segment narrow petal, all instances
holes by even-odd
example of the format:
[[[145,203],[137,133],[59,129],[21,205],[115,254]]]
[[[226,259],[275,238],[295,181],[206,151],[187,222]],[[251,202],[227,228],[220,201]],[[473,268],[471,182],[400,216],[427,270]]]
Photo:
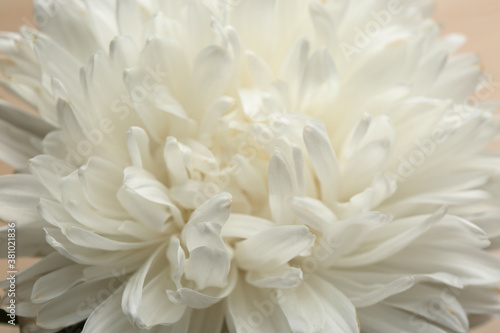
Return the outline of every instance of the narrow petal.
[[[323,124],[312,123],[305,127],[303,134],[308,153],[312,162],[321,187],[322,199],[329,207],[332,207],[333,202],[338,198],[338,189],[340,182],[339,167],[337,158],[329,140]]]
[[[50,329],[55,329],[67,327],[84,320],[93,312],[92,304],[93,298],[103,301],[106,299],[105,293],[98,298],[96,297],[97,293],[103,290],[108,290],[108,297],[114,290],[109,291],[110,285],[113,286],[115,284],[110,284],[110,280],[100,280],[81,284],[71,289],[59,297],[54,299],[42,307],[38,313],[35,320],[37,325],[43,328]],[[90,298],[91,304],[88,303]]]
[[[283,300],[281,307],[290,325],[292,331],[297,332],[359,332],[357,320],[356,310],[350,301],[338,290],[333,285],[318,277],[314,276],[309,280],[296,288],[283,290]]]
[[[247,270],[258,269],[271,269],[283,265],[304,251],[308,250],[314,243],[315,237],[306,226],[278,226],[261,232],[252,237],[240,242],[236,244],[235,255],[236,259],[240,267]]]
[[[269,165],[268,177],[269,181],[269,203],[273,218],[280,225],[288,224],[292,223],[293,216],[287,206],[288,201],[293,193],[293,188],[291,171],[280,151],[276,151],[271,158]]]
[[[303,279],[303,274],[301,269],[294,267],[285,264],[275,269],[269,270],[259,270],[251,271],[247,272],[246,277],[246,281],[252,285],[259,288],[280,289],[297,287],[301,283]]]
[[[230,333],[246,332],[251,333],[258,333],[263,332],[274,333],[291,332],[290,327],[279,305],[281,300],[276,293],[268,289],[257,288],[248,284],[240,277],[235,290],[228,296],[226,311],[226,320]]]

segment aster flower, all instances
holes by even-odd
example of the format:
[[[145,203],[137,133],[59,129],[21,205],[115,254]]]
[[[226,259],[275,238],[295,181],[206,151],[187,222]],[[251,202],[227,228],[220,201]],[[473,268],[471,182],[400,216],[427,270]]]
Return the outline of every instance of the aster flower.
[[[39,262],[17,275],[17,315],[36,320],[23,328],[25,332],[51,332],[86,320],[84,332],[401,332],[468,332],[471,319],[499,314],[500,304],[495,291],[500,282],[500,262],[487,251],[497,245],[500,235],[496,219],[500,209],[497,173],[499,154],[485,149],[498,136],[498,118],[492,114],[497,105],[477,97],[485,81],[478,61],[474,55],[453,55],[464,39],[456,35],[440,38],[428,1],[279,1],[89,0],[63,3],[55,1],[34,1],[40,29],[22,27],[19,34],[5,33],[0,36],[0,72],[3,85],[38,111],[38,117],[4,102],[0,103],[0,158],[14,167],[17,173],[0,177],[0,219],[16,223],[19,255],[43,257]]]

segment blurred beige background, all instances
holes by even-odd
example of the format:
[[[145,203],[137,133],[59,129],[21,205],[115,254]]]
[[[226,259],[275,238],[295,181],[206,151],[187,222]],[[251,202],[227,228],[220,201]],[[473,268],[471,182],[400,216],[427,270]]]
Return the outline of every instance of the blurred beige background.
[[[435,0],[436,6],[435,19],[443,24],[444,32],[457,32],[468,36],[468,42],[462,51],[469,51],[478,53],[483,60],[486,74],[491,74],[495,83],[500,79],[500,0]],[[31,0],[0,0],[0,30],[16,31],[20,25],[33,21]],[[492,321],[488,324],[473,331],[473,333],[500,333],[500,319]],[[18,269],[20,270],[28,266],[33,260],[27,259],[18,261]],[[0,333],[11,333],[18,332],[15,328],[0,326]],[[0,278],[4,278],[6,270],[5,261],[0,261]],[[10,172],[11,169],[0,161],[0,174]],[[9,98],[4,92],[0,90],[0,98]],[[500,101],[500,91],[496,90],[495,98]]]

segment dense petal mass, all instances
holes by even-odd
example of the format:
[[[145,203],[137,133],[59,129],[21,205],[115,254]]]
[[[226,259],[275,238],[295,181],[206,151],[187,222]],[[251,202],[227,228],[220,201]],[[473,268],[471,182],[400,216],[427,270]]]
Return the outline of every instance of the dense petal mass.
[[[0,100],[0,159],[15,168],[15,174],[0,176],[0,218],[10,224],[0,228],[0,240],[7,242],[15,225],[18,256],[41,256],[41,261],[17,275],[16,308],[26,332],[54,332],[85,320],[84,332],[269,333],[467,332],[476,322],[500,313],[500,261],[488,251],[500,245],[499,153],[489,144],[498,138],[500,120],[494,113],[497,104],[488,101],[487,83],[476,55],[454,55],[464,41],[459,35],[440,36],[439,25],[431,20],[431,1],[349,0],[81,0],[70,1],[34,0],[38,28],[22,27],[19,33],[0,33],[0,83],[32,108],[25,111]],[[5,295],[0,302],[5,309],[11,300]],[[7,291],[10,281],[3,280],[0,287]]]

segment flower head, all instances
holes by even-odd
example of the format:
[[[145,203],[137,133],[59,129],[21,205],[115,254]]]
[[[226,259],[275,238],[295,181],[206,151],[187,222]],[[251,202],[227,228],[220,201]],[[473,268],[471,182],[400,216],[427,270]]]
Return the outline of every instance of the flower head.
[[[16,223],[21,255],[44,257],[18,276],[18,315],[37,319],[28,329],[53,331],[86,320],[84,332],[284,332],[467,332],[470,316],[497,314],[500,304],[493,292],[500,282],[500,262],[485,250],[500,238],[496,217],[500,209],[497,173],[499,154],[485,149],[498,136],[498,118],[492,114],[495,106],[474,96],[484,81],[478,60],[472,55],[453,55],[463,41],[459,36],[440,37],[427,1],[240,0],[236,1],[135,0],[48,1],[34,1],[40,30],[22,27],[19,34],[0,35],[0,67],[2,83],[39,112],[37,117],[3,102],[0,106],[0,158],[13,165],[18,173],[0,177],[0,218]]]

